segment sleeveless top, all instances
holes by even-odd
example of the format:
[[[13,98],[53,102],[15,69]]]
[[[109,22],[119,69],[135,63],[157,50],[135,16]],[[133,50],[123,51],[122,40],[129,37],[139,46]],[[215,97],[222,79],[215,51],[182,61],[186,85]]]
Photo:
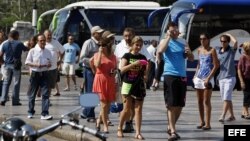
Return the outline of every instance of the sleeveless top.
[[[200,67],[198,71],[197,76],[198,78],[203,79],[207,78],[211,72],[213,67],[213,63],[212,56],[211,54],[200,54],[199,57],[199,63]]]

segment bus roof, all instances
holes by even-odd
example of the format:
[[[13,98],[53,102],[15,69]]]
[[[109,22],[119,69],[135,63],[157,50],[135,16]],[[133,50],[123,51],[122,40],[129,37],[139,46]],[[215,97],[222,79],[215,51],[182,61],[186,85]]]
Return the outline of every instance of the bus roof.
[[[144,1],[81,1],[83,2],[78,2],[67,5],[65,8],[78,7],[84,7],[86,9],[96,8],[101,9],[136,9],[155,9],[160,7],[160,4],[156,2]]]
[[[250,5],[250,1],[248,0],[179,0],[175,3],[185,2],[194,3],[196,7],[196,8],[200,8],[207,5],[226,5],[230,6],[237,5]]]

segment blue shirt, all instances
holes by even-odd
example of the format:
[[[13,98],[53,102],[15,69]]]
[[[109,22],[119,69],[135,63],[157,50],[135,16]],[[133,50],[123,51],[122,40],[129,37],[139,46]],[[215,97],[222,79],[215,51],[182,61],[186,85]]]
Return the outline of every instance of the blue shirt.
[[[218,57],[218,58],[220,62],[220,72],[218,76],[217,77],[218,81],[219,80],[227,78],[234,77],[236,76],[236,67],[234,61],[235,56],[237,49],[236,51],[233,47],[229,46],[228,46],[226,50],[223,52],[221,52],[222,47],[215,47]]]
[[[64,49],[65,49],[64,60],[65,63],[75,63],[76,59],[76,56],[77,52],[80,52],[80,48],[76,43],[72,43],[72,44],[67,43],[63,45]]]
[[[178,39],[174,40],[172,38],[169,42],[168,47],[163,54],[164,64],[164,68],[163,75],[170,75],[177,76],[186,77],[186,72],[185,57],[184,53],[185,51],[185,47],[186,43],[184,39]]]
[[[198,72],[197,77],[201,79],[206,79],[209,75],[211,72],[213,68],[213,62],[212,55],[210,54],[199,54],[199,61],[200,67]]]
[[[28,50],[27,46],[26,48],[23,43],[17,40],[9,40],[5,42],[4,42],[2,46],[1,52],[4,54],[5,58],[4,62],[6,63],[4,64],[12,64],[14,63],[14,59],[21,59],[22,51],[26,51]]]

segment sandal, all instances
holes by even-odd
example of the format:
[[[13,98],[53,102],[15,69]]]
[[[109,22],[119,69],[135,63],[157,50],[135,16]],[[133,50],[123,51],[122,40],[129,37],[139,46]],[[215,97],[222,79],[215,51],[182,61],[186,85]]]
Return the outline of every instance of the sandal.
[[[96,121],[96,130],[99,131],[100,131],[100,122],[98,118]],[[99,122],[99,123],[98,124],[98,122]]]
[[[134,138],[137,139],[142,140],[146,139],[140,134],[137,134]]]
[[[245,117],[244,118],[249,120],[250,119],[250,115],[245,115]]]
[[[197,126],[197,129],[202,129],[203,126],[205,126],[205,123],[200,124],[202,125]]]
[[[205,130],[211,130],[211,127],[207,127],[203,126],[202,129]]]
[[[173,141],[178,140],[177,134],[174,132],[172,134],[171,132],[170,138],[169,136],[168,141]]]
[[[119,138],[123,138],[124,136],[122,131],[119,127],[117,130],[117,137]]]
[[[114,124],[110,121],[106,122],[108,123],[108,126],[114,126]]]
[[[178,140],[179,139],[181,138],[180,135],[175,132],[175,134]],[[167,129],[167,132],[170,137],[171,135],[171,130],[169,129]],[[205,125],[205,124],[204,123],[204,125]]]
[[[236,120],[235,117],[230,117],[226,120],[228,121],[232,121]]]

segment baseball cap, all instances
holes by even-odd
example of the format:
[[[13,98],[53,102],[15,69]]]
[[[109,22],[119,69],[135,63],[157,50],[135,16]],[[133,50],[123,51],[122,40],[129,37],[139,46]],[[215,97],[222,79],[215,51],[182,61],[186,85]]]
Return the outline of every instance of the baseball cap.
[[[102,38],[109,38],[114,36],[116,34],[109,32],[111,31],[106,30],[108,31],[104,31],[102,35]]]
[[[96,33],[94,32],[100,33],[104,31],[101,27],[100,29],[100,26],[95,26],[91,28],[91,33]]]

